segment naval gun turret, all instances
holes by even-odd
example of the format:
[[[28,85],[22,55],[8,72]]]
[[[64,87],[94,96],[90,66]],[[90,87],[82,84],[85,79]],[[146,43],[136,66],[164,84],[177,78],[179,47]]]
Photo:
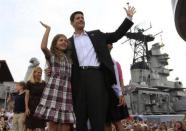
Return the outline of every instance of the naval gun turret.
[[[177,79],[176,81],[169,81],[167,78],[172,70],[173,69],[167,69],[166,67],[168,64],[169,55],[166,53],[161,53],[161,49],[164,45],[161,43],[154,43],[149,51],[148,47],[148,43],[154,40],[155,36],[149,35],[143,35],[143,29],[137,32],[133,33],[127,33],[126,35],[129,39],[133,39],[134,53],[133,62],[131,66],[131,80],[130,84],[135,85],[135,89],[131,92],[127,94],[126,99],[128,100],[127,103],[132,114],[174,114],[184,112],[186,112],[186,93],[181,82]],[[131,86],[126,86],[129,87]]]

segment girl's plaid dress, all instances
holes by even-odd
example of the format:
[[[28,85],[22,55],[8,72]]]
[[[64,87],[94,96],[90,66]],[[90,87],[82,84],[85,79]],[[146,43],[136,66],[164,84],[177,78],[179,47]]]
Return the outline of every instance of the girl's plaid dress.
[[[35,116],[50,121],[62,123],[75,123],[75,116],[73,110],[72,100],[71,81],[70,83],[71,77],[71,64],[65,55],[59,58],[61,59],[54,57],[56,56],[52,55],[50,56],[52,57],[48,58],[48,62],[51,68],[51,75],[48,80],[47,84],[44,90],[39,104],[36,109],[35,114]]]

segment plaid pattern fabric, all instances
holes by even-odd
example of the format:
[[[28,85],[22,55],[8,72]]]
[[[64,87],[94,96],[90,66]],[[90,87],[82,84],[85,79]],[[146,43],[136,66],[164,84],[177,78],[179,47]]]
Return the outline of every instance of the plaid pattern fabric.
[[[71,82],[70,84],[71,74],[71,64],[65,55],[59,60],[54,56],[52,55],[48,61],[50,65],[52,70],[51,72],[51,76],[50,76],[45,89],[44,90],[39,104],[36,109],[35,114],[35,116],[39,117],[46,120],[63,123],[74,123],[75,121],[75,116],[73,110],[72,99]]]

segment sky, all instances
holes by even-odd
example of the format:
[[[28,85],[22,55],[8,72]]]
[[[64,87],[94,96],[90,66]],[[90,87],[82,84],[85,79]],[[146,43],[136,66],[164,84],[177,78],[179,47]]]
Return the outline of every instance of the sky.
[[[48,47],[50,47],[51,41],[55,34],[62,33],[69,37],[73,35],[73,29],[70,23],[69,18],[72,12],[79,10],[84,11],[85,23],[85,31],[99,29],[103,32],[111,32],[116,30],[126,16],[125,10],[122,8],[127,7],[127,2],[136,8],[136,13],[133,18],[134,25],[131,30],[133,31],[135,26],[146,29],[149,28],[151,22],[152,28],[144,33],[146,34],[156,34],[162,31],[161,35],[157,35],[154,41],[149,43],[149,48],[153,43],[162,42],[165,46],[161,49],[162,53],[168,53],[170,58],[168,61],[169,65],[165,68],[173,69],[168,79],[174,81],[177,76],[181,82],[182,81],[184,87],[186,87],[186,44],[178,35],[175,28],[173,12],[171,2],[170,0],[94,0],[0,0],[0,18],[1,16],[0,25],[0,60],[6,60],[13,77],[15,81],[23,80],[28,67],[30,58],[35,57],[39,59],[41,68],[45,68],[45,59],[40,47],[41,40],[45,29],[40,25],[39,20],[51,26],[51,30]],[[130,65],[132,64],[133,54],[133,49],[128,42],[121,44],[128,39],[124,37],[114,44],[114,48],[111,53],[114,59],[120,62],[123,72],[124,81],[126,85],[130,80]]]

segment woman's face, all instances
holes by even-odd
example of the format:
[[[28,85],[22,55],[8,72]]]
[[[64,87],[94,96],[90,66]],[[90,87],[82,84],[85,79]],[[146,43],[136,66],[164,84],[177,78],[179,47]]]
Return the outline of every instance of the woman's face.
[[[174,125],[174,127],[175,131],[178,131],[182,129],[182,125],[178,122],[177,121]]]
[[[34,71],[33,76],[35,80],[41,80],[42,72],[43,71],[39,68],[38,68]]]
[[[69,41],[65,38],[67,37],[61,36],[57,41],[56,48],[59,50],[63,50],[67,49],[68,43],[67,41]]]

